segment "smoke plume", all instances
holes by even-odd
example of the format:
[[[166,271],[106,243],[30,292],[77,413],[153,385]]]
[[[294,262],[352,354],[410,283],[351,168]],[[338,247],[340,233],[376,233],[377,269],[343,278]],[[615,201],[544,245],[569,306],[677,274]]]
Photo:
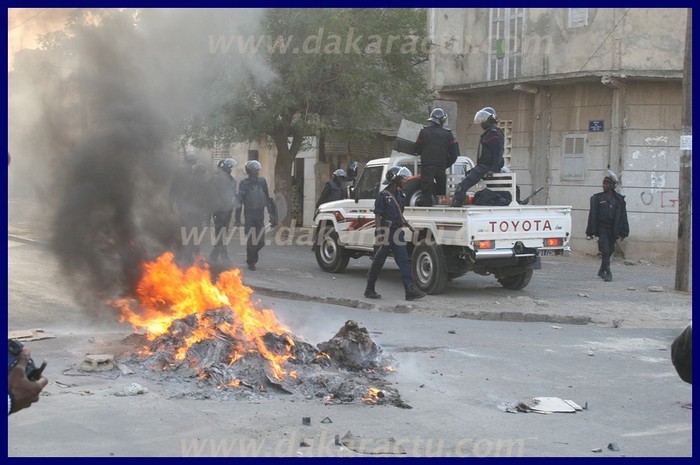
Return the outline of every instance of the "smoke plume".
[[[86,305],[130,294],[140,273],[139,264],[173,248],[179,239],[179,229],[167,206],[167,195],[173,172],[182,162],[183,148],[177,144],[185,120],[192,115],[208,113],[218,102],[211,98],[211,87],[248,78],[252,66],[258,74],[266,72],[264,62],[236,53],[212,55],[209,48],[211,35],[254,35],[263,10],[146,10],[75,11],[67,24],[67,34],[57,34],[52,40],[59,45],[41,54],[40,60],[16,60],[10,95],[10,147],[13,161],[22,180],[14,179],[14,185],[32,184],[42,201],[42,207],[51,231],[51,249],[58,259],[62,272],[73,282],[76,296]]]

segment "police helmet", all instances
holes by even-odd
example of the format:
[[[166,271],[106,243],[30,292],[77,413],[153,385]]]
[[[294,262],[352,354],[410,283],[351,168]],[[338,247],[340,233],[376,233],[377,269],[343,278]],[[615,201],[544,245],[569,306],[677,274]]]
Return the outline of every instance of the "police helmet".
[[[334,180],[341,180],[347,178],[345,170],[341,169],[338,169],[333,172],[332,176]]]
[[[220,160],[217,165],[220,169],[228,173],[230,173],[233,167],[237,165],[237,163],[234,159],[230,158],[226,158],[221,160]]]
[[[261,164],[259,161],[255,160],[249,160],[245,165],[245,170],[248,175],[258,175],[259,172],[261,168]]]
[[[447,115],[445,111],[441,108],[436,108],[431,111],[428,121],[431,121],[438,125],[442,126],[446,123],[447,119]]]
[[[478,111],[475,115],[474,119],[474,123],[479,124],[483,127],[491,124],[495,124],[498,120],[497,114],[493,108],[489,107],[485,107]]]
[[[357,161],[353,161],[348,164],[347,169],[347,175],[351,178],[353,178],[357,176],[358,171],[359,167],[359,163]]]
[[[411,171],[406,167],[395,166],[388,169],[386,174],[384,184],[392,184],[401,185],[405,179],[412,176]]]
[[[606,175],[603,180],[603,184],[607,183],[611,185],[612,189],[615,189],[617,184],[619,181],[617,175],[611,170],[607,170]]]

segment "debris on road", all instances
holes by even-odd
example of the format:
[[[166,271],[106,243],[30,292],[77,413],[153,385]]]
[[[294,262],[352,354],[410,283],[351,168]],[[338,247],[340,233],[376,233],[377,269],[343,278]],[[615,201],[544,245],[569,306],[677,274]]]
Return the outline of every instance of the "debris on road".
[[[527,402],[522,401],[515,404],[505,404],[500,408],[507,413],[515,413],[519,412],[548,414],[553,413],[573,413],[584,409],[572,400],[565,400],[555,397],[536,397]]]
[[[147,393],[148,389],[144,387],[137,383],[131,383],[125,387],[122,391],[115,393],[116,396],[131,396],[143,394]]]
[[[405,450],[393,437],[383,438],[376,438],[356,436],[349,431],[348,431],[341,440],[342,445],[353,451],[363,454],[406,454]]]
[[[111,371],[114,367],[114,355],[108,354],[87,354],[80,367],[80,371],[89,372],[98,372]]]
[[[42,340],[56,337],[54,334],[47,332],[44,329],[38,328],[34,329],[22,330],[10,331],[8,334],[8,339],[13,339],[21,342]]]
[[[620,449],[617,443],[613,442],[611,443],[609,443],[607,447],[609,450],[616,451],[620,451]]]
[[[664,288],[661,286],[650,286],[646,289],[650,292],[664,292]]]

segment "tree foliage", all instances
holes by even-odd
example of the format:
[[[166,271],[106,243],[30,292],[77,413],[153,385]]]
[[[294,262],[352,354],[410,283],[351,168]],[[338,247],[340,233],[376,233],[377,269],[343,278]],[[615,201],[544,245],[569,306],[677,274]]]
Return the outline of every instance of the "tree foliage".
[[[292,161],[302,144],[303,138],[331,132],[337,137],[368,137],[378,129],[387,127],[401,116],[415,119],[417,111],[423,111],[427,96],[424,67],[427,61],[426,18],[424,9],[273,9],[267,11],[263,19],[264,34],[251,40],[249,51],[257,47],[255,58],[264,61],[264,71],[252,73],[244,81],[231,82],[223,72],[212,83],[212,99],[222,103],[216,110],[192,120],[186,135],[197,145],[258,139],[267,136],[274,142],[278,153],[275,178],[289,181]]]

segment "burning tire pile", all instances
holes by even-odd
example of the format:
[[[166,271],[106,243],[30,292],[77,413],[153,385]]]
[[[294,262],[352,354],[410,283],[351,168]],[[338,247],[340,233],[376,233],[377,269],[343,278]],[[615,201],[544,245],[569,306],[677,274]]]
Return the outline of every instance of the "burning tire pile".
[[[176,358],[198,325],[199,315],[191,315],[173,323],[169,332],[153,340],[148,347],[148,353],[134,354],[122,362],[146,377],[160,381],[168,381],[169,387],[182,389],[175,397],[236,399],[259,399],[274,395],[302,396],[307,399],[316,398],[327,404],[360,403],[411,408],[386,378],[393,370],[390,357],[383,355],[381,348],[372,341],[366,329],[357,325],[354,321],[347,321],[333,338],[314,346],[289,334],[279,335],[269,333],[262,337],[269,354],[279,357],[291,354],[277,369],[259,351],[252,351],[233,357],[238,342],[225,332],[188,346],[184,357]],[[229,321],[234,316],[230,309],[222,308],[205,312],[201,318],[219,322]],[[187,389],[193,381],[196,387]],[[177,387],[171,383],[180,381]]]
[[[326,404],[359,403],[411,408],[386,378],[392,371],[391,360],[370,337],[368,331],[353,321],[347,321],[332,338],[315,346],[299,338],[280,324],[271,310],[257,308],[250,300],[252,290],[242,284],[240,271],[236,269],[220,274],[216,282],[212,282],[206,265],[197,264],[185,270],[180,269],[174,262],[172,254],[164,254],[155,261],[144,265],[144,271],[133,298],[112,302],[122,311],[122,320],[130,322],[138,332],[124,340],[140,350],[120,361],[144,376],[167,385],[175,397],[237,399],[257,399],[275,395],[300,396],[306,399],[318,398]]]

